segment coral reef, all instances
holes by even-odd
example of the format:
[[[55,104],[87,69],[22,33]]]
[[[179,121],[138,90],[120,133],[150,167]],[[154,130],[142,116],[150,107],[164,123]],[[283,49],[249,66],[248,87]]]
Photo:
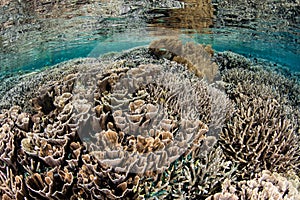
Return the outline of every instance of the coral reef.
[[[300,200],[300,192],[298,186],[281,174],[275,173],[265,170],[255,175],[257,176],[250,180],[241,181],[237,183],[234,183],[228,179],[225,180],[222,185],[222,192],[215,194],[205,199],[208,200],[213,200],[230,199],[234,200],[241,199],[243,200],[248,199],[253,199],[259,200],[263,199],[294,200]],[[299,182],[299,177],[297,179]]]
[[[295,168],[299,172],[299,157],[300,153],[299,144],[299,97],[300,88],[296,79],[289,79],[283,75],[267,69],[264,69],[260,66],[250,65],[242,56],[231,56],[231,61],[234,57],[240,61],[225,62],[221,62],[222,74],[226,92],[236,105],[236,109],[231,118],[226,124],[220,136],[220,143],[228,160],[232,160],[238,164],[238,173],[241,178],[251,178],[257,173],[264,169],[279,172],[284,172],[289,169]]]
[[[211,136],[203,140],[201,145],[194,146],[194,149],[177,160],[171,165],[167,171],[154,179],[149,177],[150,181],[145,182],[139,195],[147,199],[203,199],[219,190],[221,181],[222,182],[228,177],[233,178],[232,174],[235,172],[235,168],[230,161],[225,161],[225,159],[221,149],[215,146],[217,141],[215,137]]]
[[[197,77],[184,66],[176,62],[155,58],[146,48],[117,55],[106,56],[99,60],[88,59],[72,62],[72,66],[47,71],[37,77],[48,74],[50,78],[38,78],[30,84],[40,87],[35,91],[20,91],[14,95],[25,95],[24,100],[30,100],[32,107],[27,105],[26,109],[19,106],[13,106],[2,111],[0,117],[0,151],[1,155],[0,178],[0,198],[5,199],[124,199],[148,198],[155,188],[147,188],[155,180],[171,186],[167,191],[175,191],[169,194],[174,197],[184,196],[191,198],[208,196],[215,190],[219,191],[220,185],[212,180],[223,180],[229,176],[232,170],[230,162],[224,160],[221,149],[213,146],[225,120],[230,117],[231,105],[219,105],[220,101],[230,103],[225,94]],[[210,126],[212,127],[212,136],[207,136]],[[179,184],[177,183],[184,175],[186,180]],[[192,179],[191,186],[185,185]],[[62,75],[59,70],[66,71]],[[135,56],[141,53],[145,56]],[[18,91],[13,88],[8,91]],[[30,81],[30,78],[22,80]]]
[[[299,86],[297,80],[289,79],[284,75],[251,64],[243,57],[224,54],[216,54],[223,80],[209,84],[184,62],[174,60],[175,52],[187,51],[184,45],[171,41],[173,53],[163,46],[154,49],[138,48],[125,52],[106,55],[98,59],[82,59],[63,64],[40,73],[21,78],[23,82],[5,91],[8,97],[0,116],[0,199],[7,199],[200,199],[245,199],[276,198],[297,199],[299,195]],[[26,84],[39,88],[26,91]],[[28,103],[13,106],[21,101]],[[38,78],[31,80],[33,76]]]

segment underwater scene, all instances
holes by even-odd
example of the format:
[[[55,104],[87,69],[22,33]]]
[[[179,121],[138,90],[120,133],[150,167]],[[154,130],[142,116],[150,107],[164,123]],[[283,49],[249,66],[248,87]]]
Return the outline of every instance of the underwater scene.
[[[67,0],[0,0],[0,200],[40,200],[131,199],[244,200],[300,200],[300,0]]]

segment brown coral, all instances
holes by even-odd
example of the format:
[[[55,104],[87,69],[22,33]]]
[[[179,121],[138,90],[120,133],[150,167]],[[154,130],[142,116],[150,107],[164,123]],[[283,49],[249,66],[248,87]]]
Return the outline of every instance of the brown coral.
[[[83,165],[78,173],[78,185],[76,190],[83,190],[87,194],[89,194],[89,196],[85,198],[94,199],[111,199],[124,198],[129,197],[134,198],[136,189],[139,183],[139,178],[136,174],[115,172],[114,169],[101,163],[98,159],[90,155],[83,155],[82,157],[83,161]]]
[[[15,152],[15,144],[14,135],[11,130],[11,127],[7,124],[3,124],[1,128],[0,129],[0,158],[1,162],[0,169],[5,170],[6,166],[12,167],[14,170],[16,167],[15,163],[16,159],[14,152]]]
[[[172,60],[182,64],[186,65],[188,69],[194,73],[199,77],[206,78],[210,83],[217,77],[219,72],[218,67],[215,63],[211,61],[212,49],[208,46],[197,44],[190,42],[183,44],[181,40],[176,38],[163,38],[158,40],[153,41],[149,46],[149,48],[155,55],[165,57],[170,60]]]
[[[25,154],[38,158],[45,162],[47,166],[53,167],[58,166],[64,161],[66,145],[68,144],[68,139],[55,139],[51,138],[49,139],[40,137],[36,135],[32,135],[32,136],[28,134],[28,137],[22,139],[21,143],[22,149],[23,150]],[[19,155],[20,157],[23,155]]]
[[[56,167],[51,170],[42,174],[36,173],[33,174],[27,177],[26,178],[26,185],[28,189],[30,197],[34,199],[66,199],[68,194],[71,190],[73,181],[74,178],[72,173],[67,170],[68,169],[61,170]]]
[[[79,128],[78,132],[89,149],[105,163],[112,164],[121,169],[128,170],[133,170],[142,169],[141,174],[150,170],[155,171],[161,171],[185,151],[193,141],[199,140],[205,133],[201,120],[207,121],[209,117],[209,112],[208,95],[206,96],[203,83],[193,85],[188,81],[184,81],[183,77],[184,73],[180,74],[175,71],[171,73],[166,72],[162,67],[154,65],[144,65],[137,68],[129,69],[113,69],[106,72],[96,80],[98,87],[94,96],[97,105],[93,110],[91,105],[88,101],[80,103],[80,109],[78,117]],[[132,160],[137,165],[128,168],[128,160]],[[198,91],[195,95],[189,92],[195,87],[199,87]],[[84,95],[78,87],[78,94],[73,96]],[[182,88],[190,88],[190,90],[185,90]],[[87,93],[87,99],[89,99],[89,93]],[[97,126],[97,121],[101,122]],[[179,79],[182,80],[179,85]]]
[[[6,200],[10,200],[14,199],[19,200],[24,199],[24,198],[27,194],[25,189],[23,177],[22,176],[14,175],[13,171],[7,167],[7,169],[6,173],[0,171],[0,195],[1,199]]]

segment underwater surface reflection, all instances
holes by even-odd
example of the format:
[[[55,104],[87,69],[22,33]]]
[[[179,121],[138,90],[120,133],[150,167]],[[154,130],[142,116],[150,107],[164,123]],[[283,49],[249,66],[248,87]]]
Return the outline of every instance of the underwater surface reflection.
[[[212,44],[215,49],[220,51],[231,50],[249,57],[261,57],[287,66],[294,70],[299,72],[299,5],[295,2],[285,2],[269,1],[263,4],[258,1],[249,2],[239,1],[209,1],[205,0],[165,1],[158,2],[154,1],[99,1],[61,1],[5,1],[1,3],[1,35],[0,39],[1,73],[12,73],[18,71],[30,71],[45,66],[49,66],[73,58],[90,56],[89,52],[102,43],[111,43],[111,51],[120,50],[141,44],[146,44],[157,37],[169,35],[183,36],[201,43]],[[123,45],[119,45],[120,35],[124,41]],[[128,42],[128,47],[124,46]]]

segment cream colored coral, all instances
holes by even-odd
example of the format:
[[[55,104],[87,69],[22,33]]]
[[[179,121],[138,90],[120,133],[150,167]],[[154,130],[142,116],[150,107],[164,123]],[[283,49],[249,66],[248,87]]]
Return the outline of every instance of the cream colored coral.
[[[242,181],[235,183],[228,179],[223,182],[222,187],[222,192],[212,195],[205,200],[217,200],[226,199],[227,197],[231,197],[229,199],[254,200],[266,200],[264,199],[273,200],[300,200],[300,192],[294,185],[291,181],[286,178],[284,174],[279,174],[275,172],[271,172],[266,170],[256,174],[256,178],[249,180]],[[297,178],[298,183],[300,178]]]

